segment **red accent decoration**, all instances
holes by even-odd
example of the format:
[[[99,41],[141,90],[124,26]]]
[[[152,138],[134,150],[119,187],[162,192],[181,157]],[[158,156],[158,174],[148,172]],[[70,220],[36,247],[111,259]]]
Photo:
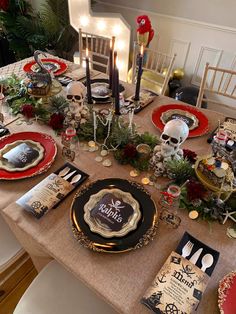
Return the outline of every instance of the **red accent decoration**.
[[[146,45],[150,45],[149,44],[153,38],[154,34],[154,30],[152,28],[151,22],[148,16],[146,15],[140,15],[142,16],[138,16],[136,20],[139,27],[137,28],[137,32],[143,35],[143,34],[147,32],[149,33],[148,44]],[[145,22],[144,24],[140,24],[140,23],[143,19]]]
[[[183,157],[187,159],[189,162],[194,164],[196,162],[197,154],[195,152],[188,149],[183,149]]]
[[[63,128],[64,116],[63,114],[59,113],[55,113],[51,115],[50,119],[48,124],[55,130],[59,130]]]
[[[174,204],[173,203],[174,196],[170,193],[169,193],[166,191],[162,192],[159,192],[164,196],[164,200],[170,205]]]
[[[24,104],[21,109],[21,113],[29,119],[34,117],[35,115],[35,108],[30,104]]]
[[[169,110],[179,109],[184,110],[192,114],[194,114],[199,121],[199,123],[198,127],[194,129],[189,131],[189,136],[187,137],[196,137],[201,136],[205,134],[209,131],[209,124],[208,119],[203,112],[192,106],[177,104],[166,104],[168,105],[163,105],[154,109],[153,113],[152,114],[152,121],[157,128],[162,132],[164,128],[164,124],[162,122],[160,118],[162,114],[163,113]]]
[[[232,274],[229,274],[224,277],[220,282],[219,289],[219,293],[223,294],[223,295],[225,298],[225,300],[220,308],[220,309],[224,311],[224,314],[229,314],[236,313],[236,297],[235,299],[236,291],[236,273]],[[228,276],[230,279],[230,280],[228,280]],[[231,282],[228,284],[229,281]]]
[[[9,0],[0,0],[0,10],[7,11],[9,7]]]
[[[53,72],[55,76],[58,76],[62,74],[66,71],[68,67],[67,64],[59,60],[50,58],[44,58],[40,60],[43,62],[50,62],[58,64],[60,67],[57,71]],[[34,69],[32,67],[37,63],[34,61],[32,61],[24,65],[23,70],[26,72],[30,72]]]
[[[6,136],[0,139],[0,150],[7,144],[12,143],[18,140],[31,140],[40,143],[44,148],[44,157],[36,166],[21,172],[9,172],[3,169],[0,169],[0,179],[11,180],[21,179],[30,177],[46,172],[53,162],[57,152],[57,147],[55,142],[53,138],[47,134],[35,132],[23,132],[19,133],[14,133],[8,136]]]

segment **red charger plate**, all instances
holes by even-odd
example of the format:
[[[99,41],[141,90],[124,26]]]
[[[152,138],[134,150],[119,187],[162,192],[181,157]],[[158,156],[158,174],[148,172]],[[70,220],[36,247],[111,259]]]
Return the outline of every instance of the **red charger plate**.
[[[66,71],[68,67],[67,64],[59,60],[50,58],[45,58],[41,59],[42,62],[53,63],[59,65],[59,69],[53,72],[55,76],[58,76],[62,74]],[[33,71],[33,66],[37,63],[34,61],[32,61],[24,65],[23,69],[25,72],[29,72]]]
[[[0,169],[0,179],[9,180],[13,180],[26,178],[34,176],[46,171],[50,167],[54,160],[57,152],[57,147],[55,142],[53,138],[47,134],[35,132],[22,132],[18,133],[14,133],[4,137],[0,139],[0,150],[7,144],[12,143],[18,140],[31,140],[40,143],[44,148],[44,158],[35,166],[26,170],[21,172],[17,171],[13,172],[9,172],[3,169]]]
[[[218,292],[219,296],[218,303],[220,311],[221,314],[231,314],[236,313],[236,272],[232,272],[227,275],[220,281],[219,286]]]
[[[172,109],[180,109],[188,112],[194,115],[195,115],[199,122],[199,125],[194,129],[189,131],[189,136],[187,137],[196,137],[201,136],[205,134],[209,131],[209,124],[208,119],[201,111],[196,108],[192,106],[183,105],[179,104],[166,104],[168,105],[163,105],[155,109],[154,110],[152,114],[152,121],[157,128],[162,132],[164,128],[164,124],[161,120],[161,114],[165,112]]]

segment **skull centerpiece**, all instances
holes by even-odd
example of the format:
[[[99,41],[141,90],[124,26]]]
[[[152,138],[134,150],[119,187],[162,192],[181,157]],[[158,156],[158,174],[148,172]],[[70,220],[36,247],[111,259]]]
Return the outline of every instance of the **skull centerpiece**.
[[[160,138],[162,144],[155,146],[152,158],[150,160],[150,164],[154,171],[154,175],[157,177],[159,176],[166,175],[165,164],[168,160],[180,160],[183,156],[183,152],[181,148],[180,150],[180,146],[187,138],[189,133],[189,129],[187,125],[184,121],[178,119],[174,119],[167,122],[162,133]]]
[[[66,92],[66,97],[69,102],[69,109],[66,114],[65,123],[66,125],[70,125],[76,128],[82,123],[86,122],[86,121],[88,117],[88,110],[87,106],[84,105],[84,101],[86,94],[86,88],[81,82],[75,81],[73,81],[67,85]]]
[[[167,122],[162,133],[160,138],[161,138],[162,143],[161,144],[161,152],[164,158],[164,159],[169,157],[172,159],[180,159],[183,155],[183,151],[179,148],[182,143],[187,139],[189,133],[189,129],[187,125],[184,121],[178,119],[174,119]]]

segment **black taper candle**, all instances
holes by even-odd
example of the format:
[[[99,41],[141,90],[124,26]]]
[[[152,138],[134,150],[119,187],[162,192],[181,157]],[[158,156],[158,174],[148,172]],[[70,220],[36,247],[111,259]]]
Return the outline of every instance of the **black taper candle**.
[[[113,59],[114,43],[114,39],[112,36],[112,39],[110,41],[109,59],[109,88],[111,91],[112,87],[113,73]]]
[[[115,87],[114,92],[115,96],[114,94],[115,100],[115,115],[120,115],[120,105],[119,88],[119,71],[117,65],[117,55],[116,53],[116,58],[114,60],[114,69],[115,83],[114,81]]]
[[[91,93],[91,87],[90,72],[89,61],[88,52],[88,48],[86,48],[86,77],[87,93],[87,100],[88,104],[92,104],[93,103]]]
[[[141,51],[139,55],[138,66],[138,72],[137,77],[136,88],[135,93],[134,100],[137,101],[140,99],[140,90],[141,78],[143,70],[142,71],[143,55],[143,46],[141,46]]]
[[[115,80],[116,82],[115,77],[115,65],[117,57],[117,51],[114,51],[113,56],[113,64],[112,79],[112,97],[115,97],[115,83],[116,85]]]

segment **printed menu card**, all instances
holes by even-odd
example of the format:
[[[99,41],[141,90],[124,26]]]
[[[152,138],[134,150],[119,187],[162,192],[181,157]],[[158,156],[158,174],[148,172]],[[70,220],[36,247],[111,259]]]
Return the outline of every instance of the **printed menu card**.
[[[16,201],[16,203],[23,207],[27,211],[34,215],[36,218],[40,218],[49,210],[56,207],[66,196],[87,179],[88,175],[80,170],[70,163],[66,163],[65,165],[53,173],[52,173]]]
[[[219,253],[216,251],[210,248],[189,234],[185,233],[177,249],[180,253],[175,252],[171,252],[165,263],[157,274],[152,284],[145,293],[141,301],[141,302],[155,313],[176,313],[189,314],[196,310],[209,280],[211,276],[206,272],[210,269],[210,275],[214,269],[219,257]]]

